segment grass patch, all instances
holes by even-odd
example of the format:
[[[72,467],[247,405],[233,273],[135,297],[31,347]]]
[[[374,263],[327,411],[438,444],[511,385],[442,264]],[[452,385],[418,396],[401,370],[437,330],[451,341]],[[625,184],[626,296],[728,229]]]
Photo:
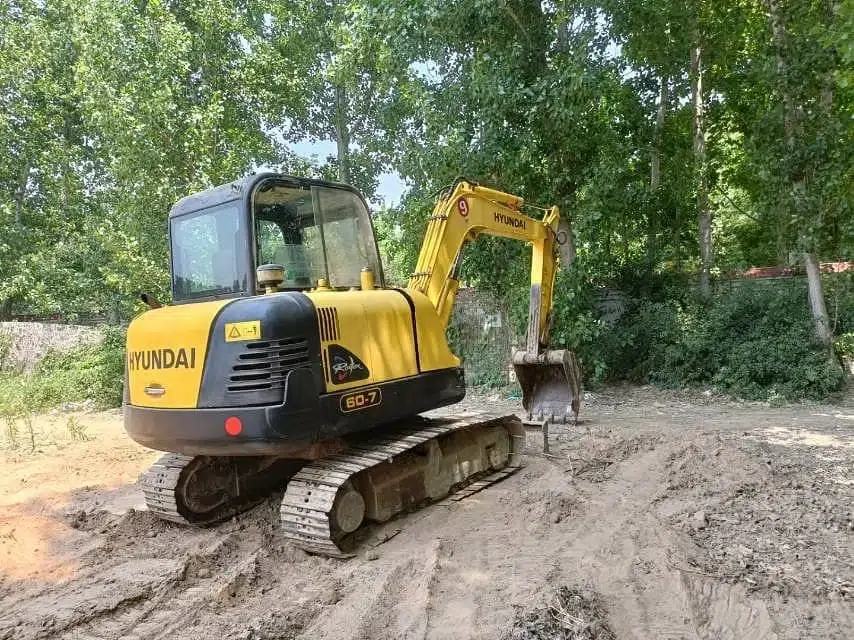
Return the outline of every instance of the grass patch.
[[[38,443],[35,426],[32,413],[20,410],[17,414],[7,413],[3,416],[4,420],[4,437],[7,449],[27,451],[31,453],[35,451]]]
[[[504,636],[504,640],[616,640],[616,636],[609,626],[606,613],[597,595],[564,586],[560,588],[549,603],[530,611],[517,614],[510,632]]]
[[[13,336],[6,332],[0,330],[0,372],[11,368],[11,357],[13,342]]]
[[[76,417],[72,416],[68,418],[66,427],[69,437],[74,441],[88,441],[91,439],[87,432],[87,427],[79,422]]]
[[[9,415],[4,415],[4,438],[6,441],[8,447],[12,449],[17,449],[19,445],[19,426],[16,417]]]

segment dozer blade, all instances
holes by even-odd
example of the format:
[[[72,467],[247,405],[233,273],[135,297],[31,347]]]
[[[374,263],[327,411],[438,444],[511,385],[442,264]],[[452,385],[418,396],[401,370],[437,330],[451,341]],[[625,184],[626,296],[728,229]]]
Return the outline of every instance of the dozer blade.
[[[577,420],[581,397],[581,373],[574,352],[566,350],[548,350],[535,356],[523,350],[516,350],[513,355],[513,364],[523,395],[522,403],[529,420],[548,420],[553,423],[562,423]]]

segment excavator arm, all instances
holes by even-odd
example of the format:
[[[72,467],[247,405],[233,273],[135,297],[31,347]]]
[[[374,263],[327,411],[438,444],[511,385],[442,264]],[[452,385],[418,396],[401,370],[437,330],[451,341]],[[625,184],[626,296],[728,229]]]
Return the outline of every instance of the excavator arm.
[[[522,213],[523,198],[461,180],[437,202],[428,224],[415,272],[409,282],[409,288],[424,293],[433,304],[444,326],[449,322],[459,285],[459,270],[465,245],[483,234],[530,242],[532,247],[531,288],[531,300],[528,350],[536,353],[541,345],[547,345],[554,279],[558,260],[556,248],[560,214],[557,206],[547,209],[543,220],[534,219]],[[569,242],[569,234],[564,231],[564,242]]]
[[[513,353],[513,361],[523,393],[523,404],[531,419],[564,421],[570,413],[577,418],[580,392],[580,376],[575,356],[570,352],[548,350],[555,276],[559,261],[570,264],[574,258],[571,233],[567,224],[562,223],[558,207],[547,208],[542,221],[523,214],[524,198],[485,187],[470,181],[459,180],[440,197],[428,221],[427,230],[415,270],[410,279],[408,288],[425,294],[434,306],[444,328],[449,323],[459,284],[459,272],[465,245],[483,234],[503,237],[531,243],[532,254],[529,318],[525,349]]]

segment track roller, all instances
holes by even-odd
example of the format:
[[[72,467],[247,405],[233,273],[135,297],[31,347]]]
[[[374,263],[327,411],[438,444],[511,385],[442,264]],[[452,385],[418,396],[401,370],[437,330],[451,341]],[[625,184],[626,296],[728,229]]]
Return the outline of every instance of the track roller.
[[[525,436],[521,421],[515,416],[468,415],[438,420],[415,419],[410,427],[402,429],[396,424],[395,433],[381,436],[303,467],[290,481],[281,506],[282,527],[286,537],[308,552],[333,557],[347,557],[354,541],[352,535],[366,521],[383,522],[401,513],[443,498],[452,492],[478,480],[487,485],[495,471],[504,470],[491,481],[505,477],[519,467]]]
[[[140,477],[140,483],[148,509],[160,518],[186,525],[205,526],[226,520],[257,505],[277,489],[284,487],[288,480],[305,462],[298,460],[291,460],[266,457],[241,457],[189,456],[177,454],[168,454],[163,456]]]

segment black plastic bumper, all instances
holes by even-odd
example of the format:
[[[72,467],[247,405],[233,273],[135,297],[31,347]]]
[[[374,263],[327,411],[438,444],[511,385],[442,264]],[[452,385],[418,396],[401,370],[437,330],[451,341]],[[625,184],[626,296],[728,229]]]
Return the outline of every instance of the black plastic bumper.
[[[305,434],[292,433],[287,436],[280,433],[273,425],[291,424],[304,425],[313,421],[310,414],[295,413],[284,405],[279,406],[217,409],[159,409],[124,405],[124,424],[129,435],[137,442],[151,449],[194,455],[283,455],[313,445],[316,429],[310,429]],[[234,437],[225,431],[225,421],[231,417],[238,417],[242,423],[242,432]]]
[[[130,437],[140,444],[153,449],[191,455],[231,455],[235,456],[278,455],[286,456],[316,443],[322,419],[318,395],[310,370],[302,369],[288,372],[285,390],[285,402],[280,405],[210,408],[164,409],[124,405],[124,426]],[[226,419],[237,417],[242,423],[241,433],[231,436],[225,429]]]
[[[421,412],[459,402],[466,393],[461,369],[454,368],[424,373],[408,378],[361,388],[379,390],[381,401],[375,405],[351,412],[341,411],[342,398],[357,393],[359,389],[319,395],[309,369],[294,370],[288,373],[285,391],[285,402],[280,405],[214,408],[160,409],[124,404],[124,425],[131,438],[148,448],[190,455],[203,455],[304,457],[307,448],[321,442],[372,429]],[[243,425],[239,435],[229,435],[224,426],[229,417],[238,417]]]

